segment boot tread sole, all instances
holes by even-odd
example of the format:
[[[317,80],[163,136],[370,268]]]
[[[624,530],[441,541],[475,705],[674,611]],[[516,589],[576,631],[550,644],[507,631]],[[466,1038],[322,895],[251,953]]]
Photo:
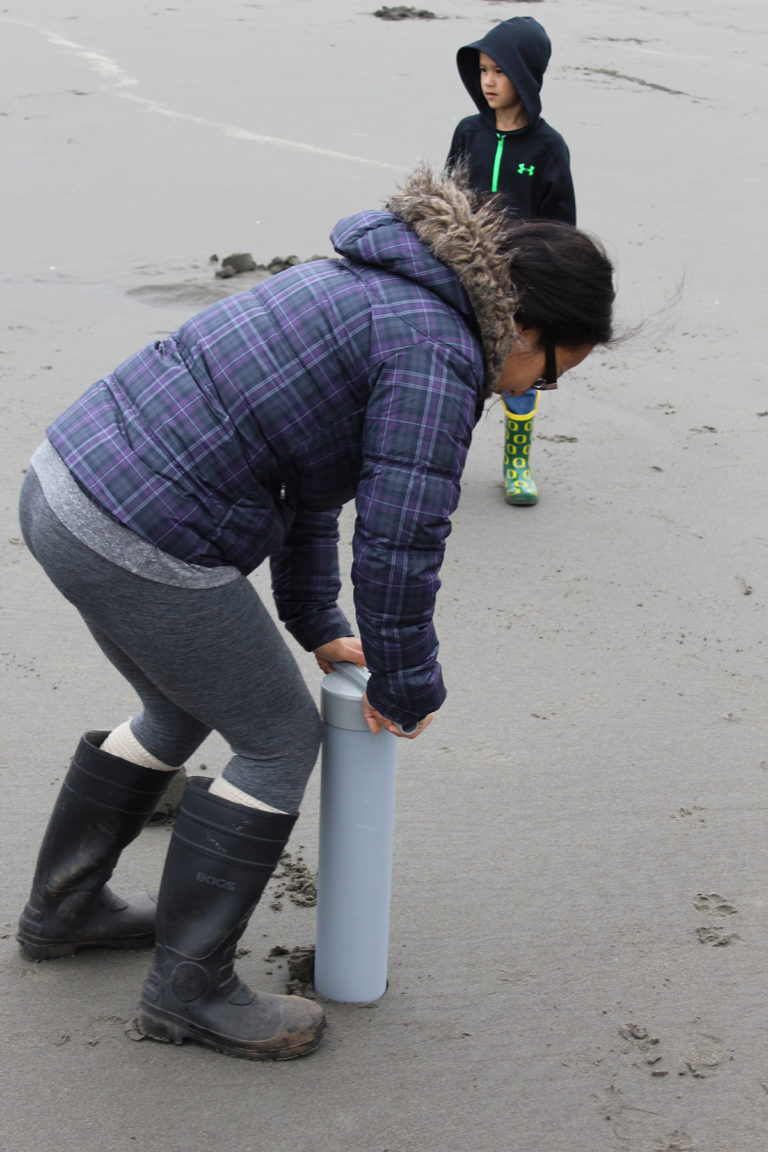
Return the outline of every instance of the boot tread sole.
[[[181,1045],[188,1040],[205,1046],[217,1052],[238,1058],[257,1060],[290,1060],[312,1052],[319,1046],[327,1022],[323,1020],[316,1033],[301,1043],[274,1051],[260,1051],[251,1047],[247,1048],[226,1042],[223,1038],[196,1028],[187,1024],[183,1025],[158,1017],[153,1017],[143,1007],[134,1021],[135,1029],[141,1036],[162,1042]]]
[[[141,936],[105,939],[58,941],[42,941],[32,940],[17,934],[16,939],[20,945],[22,953],[30,960],[35,961],[72,957],[80,950],[86,948],[103,948],[111,950],[135,950],[153,947],[155,943],[154,931],[151,935],[145,934]]]

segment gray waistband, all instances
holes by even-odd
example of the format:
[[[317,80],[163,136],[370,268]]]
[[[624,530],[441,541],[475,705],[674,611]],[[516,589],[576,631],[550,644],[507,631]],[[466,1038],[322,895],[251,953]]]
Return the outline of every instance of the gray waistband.
[[[49,506],[55,515],[78,540],[109,561],[137,575],[159,583],[187,588],[204,588],[221,586],[237,578],[241,574],[233,566],[204,567],[187,563],[157,548],[114,520],[84,494],[51,444],[46,440],[34,453],[31,462]]]

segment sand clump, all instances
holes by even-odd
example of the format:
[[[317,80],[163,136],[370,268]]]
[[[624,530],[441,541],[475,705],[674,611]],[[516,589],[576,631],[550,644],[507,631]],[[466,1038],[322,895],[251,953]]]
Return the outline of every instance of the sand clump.
[[[215,277],[219,279],[227,279],[243,273],[254,272],[264,273],[270,276],[302,263],[308,262],[295,255],[273,257],[265,264],[258,264],[250,252],[231,254],[223,258],[220,266],[215,273]],[[219,257],[215,254],[210,257],[210,263],[219,263]],[[318,255],[309,260],[322,259]]]
[[[307,866],[299,850],[295,857],[288,850],[283,852],[272,879],[274,885],[270,907],[279,912],[283,906],[283,901],[286,897],[299,907],[314,907],[317,902],[317,877]]]
[[[423,9],[418,9],[407,6],[385,6],[375,11],[373,15],[378,18],[391,21],[398,21],[408,19],[437,19],[436,15],[429,10]]]

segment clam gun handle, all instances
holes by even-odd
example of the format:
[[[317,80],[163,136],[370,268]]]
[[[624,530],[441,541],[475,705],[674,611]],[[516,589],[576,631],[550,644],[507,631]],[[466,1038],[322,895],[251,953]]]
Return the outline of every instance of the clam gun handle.
[[[367,668],[347,662],[332,662],[333,668],[345,676],[358,687],[361,693],[365,692],[370,674]],[[393,722],[403,735],[410,735],[417,731],[419,722],[403,725]]]

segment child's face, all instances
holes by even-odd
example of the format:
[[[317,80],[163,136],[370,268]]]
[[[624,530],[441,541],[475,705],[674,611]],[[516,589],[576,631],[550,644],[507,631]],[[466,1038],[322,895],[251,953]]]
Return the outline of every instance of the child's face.
[[[492,58],[483,52],[479,52],[479,67],[481,78],[481,88],[484,96],[490,107],[496,112],[517,107],[522,103],[516,89]]]

